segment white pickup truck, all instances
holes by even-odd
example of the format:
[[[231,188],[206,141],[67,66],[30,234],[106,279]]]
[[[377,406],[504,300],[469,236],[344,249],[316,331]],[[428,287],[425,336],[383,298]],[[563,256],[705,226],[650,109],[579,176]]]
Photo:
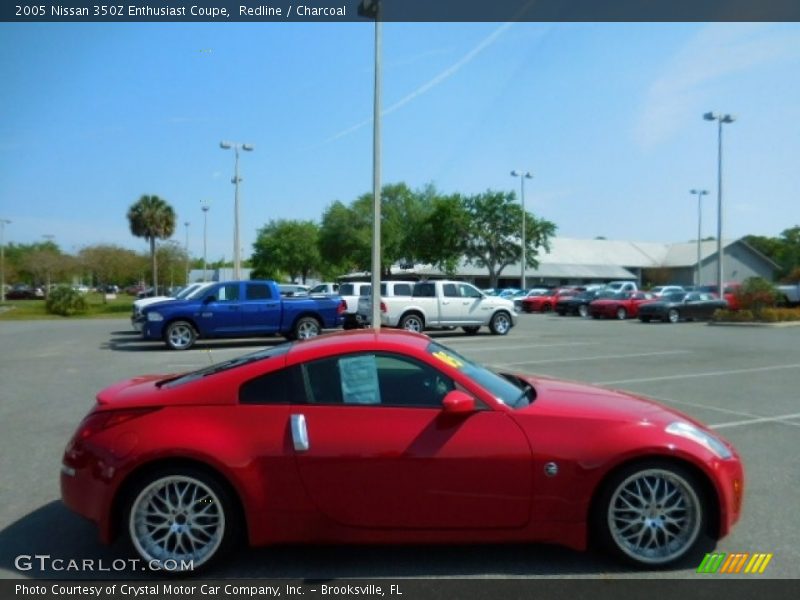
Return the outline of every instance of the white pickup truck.
[[[514,309],[513,301],[485,294],[471,284],[458,281],[428,281],[415,284],[411,297],[382,298],[382,325],[420,332],[428,328],[451,327],[461,327],[467,334],[474,335],[483,326],[487,326],[494,335],[506,335],[516,323],[517,315]]]
[[[386,281],[380,283],[381,291],[381,297],[382,307],[385,308],[387,301],[391,303],[398,297],[409,299],[412,295],[413,289],[416,283],[413,281]],[[362,325],[369,325],[372,315],[372,305],[371,286],[369,286],[359,298],[357,306],[357,314],[359,321]]]

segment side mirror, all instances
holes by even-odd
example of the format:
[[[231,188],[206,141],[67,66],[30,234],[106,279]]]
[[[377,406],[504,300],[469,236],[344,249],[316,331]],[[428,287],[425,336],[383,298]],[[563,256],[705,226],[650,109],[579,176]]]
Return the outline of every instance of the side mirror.
[[[443,412],[447,414],[467,414],[475,412],[475,401],[473,397],[466,393],[458,390],[452,390],[443,398]]]
[[[211,295],[207,296],[203,299],[203,304],[209,304],[215,301],[217,301],[216,300],[215,296]]]

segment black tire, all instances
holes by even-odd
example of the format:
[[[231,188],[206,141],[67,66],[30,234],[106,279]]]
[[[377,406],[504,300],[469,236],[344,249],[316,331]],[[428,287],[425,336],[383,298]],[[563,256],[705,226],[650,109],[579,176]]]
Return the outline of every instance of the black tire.
[[[546,313],[550,312],[552,309],[552,305],[548,304],[550,303],[544,303],[542,307],[541,312]]]
[[[479,332],[480,326],[465,326],[461,328],[463,329],[463,331],[468,335],[475,335]]]
[[[197,338],[197,333],[192,324],[187,321],[180,320],[170,323],[167,327],[164,334],[164,340],[167,347],[173,350],[187,350],[193,346]]]
[[[226,486],[215,477],[201,469],[189,467],[173,467],[151,472],[134,483],[128,491],[124,506],[122,529],[132,548],[147,565],[160,565],[164,573],[174,575],[189,571],[195,573],[205,569],[230,551],[239,541],[242,533],[241,518],[237,504]]]
[[[491,333],[495,335],[505,335],[509,332],[513,325],[513,322],[510,315],[506,312],[501,310],[495,313],[491,318],[489,326]]]
[[[313,337],[317,337],[321,333],[322,329],[321,325],[315,317],[305,316],[296,321],[292,329],[292,338],[296,340],[309,339]]]
[[[624,560],[641,568],[663,568],[675,563],[695,551],[707,542],[706,536],[708,515],[707,498],[704,488],[694,473],[681,465],[661,460],[653,460],[623,467],[606,480],[593,508],[592,525],[596,539],[603,547]]]
[[[644,323],[648,323],[651,321],[651,317],[647,316],[649,317],[640,317],[640,321]]]
[[[424,330],[424,321],[421,315],[417,313],[409,313],[402,317],[399,323],[399,327],[404,330],[422,333]]]
[[[562,310],[558,310],[556,311],[559,316],[566,316],[566,311]]]

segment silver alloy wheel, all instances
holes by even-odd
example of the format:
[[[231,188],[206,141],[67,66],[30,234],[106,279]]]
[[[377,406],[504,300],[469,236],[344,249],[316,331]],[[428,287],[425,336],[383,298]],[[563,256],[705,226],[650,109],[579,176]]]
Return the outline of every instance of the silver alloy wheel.
[[[506,335],[511,328],[511,320],[507,313],[503,312],[498,312],[492,317],[490,330],[497,335]]]
[[[623,320],[627,318],[627,312],[625,308],[623,307],[619,307],[616,312],[616,316],[618,320]]]
[[[171,570],[191,561],[191,569],[196,569],[211,559],[220,547],[225,534],[226,520],[223,506],[219,498],[207,484],[193,477],[182,475],[169,475],[155,480],[145,487],[133,501],[129,515],[129,534],[134,547],[144,560]]]
[[[650,565],[662,565],[677,559],[688,551],[698,538],[702,521],[702,508],[697,494],[691,484],[676,472],[668,469],[653,468],[636,472],[621,482],[611,496],[607,510],[607,526],[615,545],[624,553],[639,563]]]
[[[588,311],[588,306],[584,305],[580,305],[578,311],[580,316],[584,318],[588,317],[589,309]]]
[[[418,315],[412,314],[404,317],[401,324],[402,329],[409,331],[418,332],[422,332],[424,328],[422,320]]]
[[[670,323],[676,323],[679,321],[680,317],[678,310],[674,309],[670,309],[668,312],[668,319]]]
[[[184,321],[180,321],[170,325],[167,331],[167,341],[170,347],[178,350],[187,349],[193,345],[195,337],[194,331],[190,325]]]
[[[320,333],[320,324],[313,318],[303,318],[297,323],[296,330],[296,339],[307,339],[318,336]]]

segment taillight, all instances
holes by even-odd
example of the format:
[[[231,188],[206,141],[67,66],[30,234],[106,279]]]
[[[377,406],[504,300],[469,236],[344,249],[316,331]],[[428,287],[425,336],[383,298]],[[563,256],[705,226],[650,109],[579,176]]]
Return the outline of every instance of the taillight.
[[[149,407],[145,408],[100,411],[91,413],[86,417],[80,425],[74,439],[82,441],[87,439],[102,431],[106,430],[125,422],[148,414],[158,409],[158,407]]]
[[[387,313],[387,308],[385,304],[385,302],[381,301],[380,305],[380,309],[382,313]]]
[[[342,299],[339,304],[337,308],[337,314],[340,315],[345,313],[347,309],[347,305],[346,301]]]

